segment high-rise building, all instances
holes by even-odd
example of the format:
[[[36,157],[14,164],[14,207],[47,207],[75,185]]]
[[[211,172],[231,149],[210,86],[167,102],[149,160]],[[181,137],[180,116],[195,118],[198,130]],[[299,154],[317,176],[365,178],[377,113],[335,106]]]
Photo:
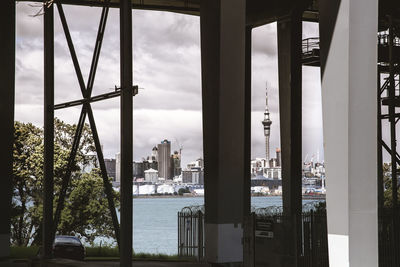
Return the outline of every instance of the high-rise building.
[[[281,150],[278,148],[276,148],[276,158],[277,166],[280,167],[281,167]]]
[[[268,91],[266,91],[266,104],[264,114],[264,119],[262,122],[264,130],[266,155],[266,159],[267,163],[269,162],[270,158],[270,149],[269,145],[270,133],[270,127],[272,123],[272,122],[270,119],[270,114],[268,106]]]
[[[171,162],[172,166],[171,171],[172,176],[170,177],[175,177],[180,175],[181,173],[181,156],[179,152],[177,151],[176,150],[172,156],[171,154]]]
[[[153,183],[157,183],[158,179],[158,171],[153,169],[149,169],[145,171],[144,172],[144,177],[146,182]]]
[[[159,177],[167,180],[172,178],[171,175],[171,142],[165,139],[157,146],[158,150],[158,165]]]
[[[133,174],[134,178],[144,178],[144,170],[145,172],[144,166],[144,162],[133,162]]]
[[[153,147],[152,152],[152,156],[151,160],[156,161],[158,161],[158,149],[157,147]]]
[[[118,153],[116,155],[116,165],[115,180],[116,182],[120,182],[121,180],[121,155],[122,154]]]
[[[105,164],[108,176],[108,177],[112,178],[113,181],[116,181],[116,160],[114,159],[104,159]]]

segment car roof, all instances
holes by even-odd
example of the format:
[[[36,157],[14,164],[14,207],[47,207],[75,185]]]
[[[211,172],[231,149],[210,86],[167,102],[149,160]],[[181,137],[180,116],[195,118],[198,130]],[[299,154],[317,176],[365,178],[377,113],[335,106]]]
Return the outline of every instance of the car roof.
[[[57,239],[70,239],[72,242],[72,240],[77,241],[80,243],[81,243],[80,239],[78,237],[65,235],[59,235],[55,236],[55,238],[54,243],[55,241],[56,243]]]

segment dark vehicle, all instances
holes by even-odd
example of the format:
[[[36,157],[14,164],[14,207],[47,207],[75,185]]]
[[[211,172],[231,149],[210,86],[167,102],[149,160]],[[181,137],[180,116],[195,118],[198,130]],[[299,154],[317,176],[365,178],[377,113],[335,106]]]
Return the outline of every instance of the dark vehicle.
[[[55,240],[53,244],[53,253],[54,257],[62,258],[66,258],[79,260],[83,260],[85,256],[85,249],[78,237],[72,236],[55,236]]]

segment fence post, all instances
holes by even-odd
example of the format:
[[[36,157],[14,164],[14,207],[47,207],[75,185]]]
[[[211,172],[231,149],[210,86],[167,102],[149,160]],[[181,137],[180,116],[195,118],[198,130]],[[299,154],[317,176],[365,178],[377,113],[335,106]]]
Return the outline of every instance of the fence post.
[[[316,231],[315,227],[316,227],[314,215],[314,211],[312,209],[310,213],[311,229],[311,259],[312,267],[316,266],[316,262],[315,258],[316,252],[316,240],[315,235]]]
[[[203,247],[202,228],[203,228],[202,217],[202,213],[199,209],[198,214],[198,242],[197,246],[198,251],[197,253],[199,262],[202,261],[203,257],[202,253]]]

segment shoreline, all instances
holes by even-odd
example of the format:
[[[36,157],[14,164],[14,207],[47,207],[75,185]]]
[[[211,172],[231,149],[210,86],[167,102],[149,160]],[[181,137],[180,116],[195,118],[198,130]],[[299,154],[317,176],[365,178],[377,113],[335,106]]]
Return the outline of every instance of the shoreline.
[[[204,195],[191,195],[187,194],[189,195],[133,195],[133,199],[137,199],[150,198],[148,199],[155,198],[204,198]],[[326,199],[326,195],[304,195],[303,194],[302,199],[311,200],[315,199],[316,200],[324,200]],[[251,195],[251,197],[282,197],[282,195]]]

